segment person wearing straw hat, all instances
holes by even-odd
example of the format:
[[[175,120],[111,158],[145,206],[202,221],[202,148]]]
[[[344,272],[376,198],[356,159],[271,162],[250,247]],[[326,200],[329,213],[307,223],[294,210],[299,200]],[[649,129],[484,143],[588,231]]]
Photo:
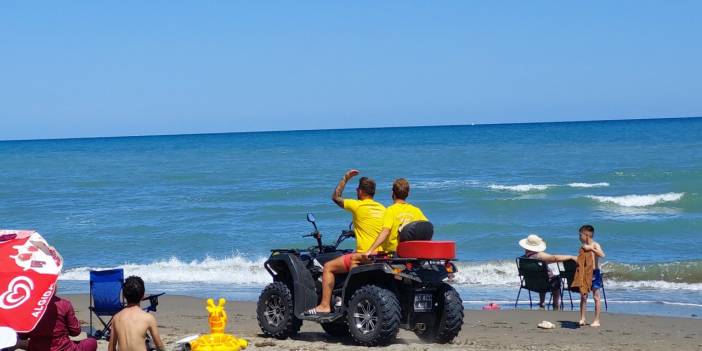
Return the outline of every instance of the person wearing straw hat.
[[[540,237],[534,234],[530,234],[525,238],[520,240],[519,245],[525,250],[525,254],[521,257],[535,259],[548,264],[547,269],[553,300],[553,309],[557,310],[559,307],[561,281],[557,270],[553,269],[550,264],[560,262],[571,260],[577,260],[577,256],[567,255],[554,255],[546,253],[546,242]],[[540,299],[539,304],[540,308],[545,308],[545,293],[539,293]]]

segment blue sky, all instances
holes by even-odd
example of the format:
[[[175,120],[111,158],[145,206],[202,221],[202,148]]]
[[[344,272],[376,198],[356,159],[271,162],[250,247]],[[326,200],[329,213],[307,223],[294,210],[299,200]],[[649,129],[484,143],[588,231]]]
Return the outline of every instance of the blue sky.
[[[249,2],[95,1],[47,2],[1,1],[0,6],[0,139],[12,139],[363,127],[695,116],[702,116],[702,44],[701,2],[662,2],[630,1],[571,3],[556,2],[460,1]]]

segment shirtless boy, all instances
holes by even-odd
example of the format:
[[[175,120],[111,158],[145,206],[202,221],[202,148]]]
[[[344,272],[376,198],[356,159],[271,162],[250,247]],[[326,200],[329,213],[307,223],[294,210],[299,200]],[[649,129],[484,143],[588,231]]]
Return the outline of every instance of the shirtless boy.
[[[123,288],[123,295],[128,305],[114,316],[111,328],[111,335],[108,346],[108,351],[146,351],[146,337],[148,331],[158,351],[166,350],[160,337],[155,317],[151,314],[144,311],[140,308],[140,302],[143,298],[145,293],[144,282],[140,277],[130,276],[125,280]]]
[[[595,303],[595,317],[593,321],[590,325],[593,327],[599,327],[600,325],[601,304],[600,297],[600,291],[603,287],[602,276],[600,271],[599,258],[605,257],[605,254],[599,243],[598,243],[593,240],[595,228],[590,225],[582,225],[579,230],[579,239],[582,244],[581,248],[587,252],[591,252],[594,256],[594,265],[592,287],[594,303]],[[588,294],[581,294],[580,311],[580,318],[579,325],[584,326],[586,323],[586,311]]]

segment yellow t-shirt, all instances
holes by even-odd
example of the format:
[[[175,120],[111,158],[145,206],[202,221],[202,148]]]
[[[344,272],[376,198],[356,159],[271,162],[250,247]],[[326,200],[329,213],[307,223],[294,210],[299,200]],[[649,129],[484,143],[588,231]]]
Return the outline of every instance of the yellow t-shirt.
[[[353,226],[356,238],[356,252],[365,252],[371,247],[382,230],[383,218],[385,211],[385,207],[381,204],[371,199],[358,200],[352,199],[344,199],[344,208],[353,214]]]
[[[405,225],[415,221],[428,221],[428,220],[419,208],[407,203],[396,203],[386,208],[383,224],[383,228],[390,229],[390,233],[384,243],[379,247],[386,252],[395,252],[398,244],[398,233]]]

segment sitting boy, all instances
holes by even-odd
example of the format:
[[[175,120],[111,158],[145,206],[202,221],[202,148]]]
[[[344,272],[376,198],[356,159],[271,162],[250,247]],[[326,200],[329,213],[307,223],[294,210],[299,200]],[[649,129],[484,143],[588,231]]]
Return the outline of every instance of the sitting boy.
[[[108,347],[108,351],[143,351],[147,349],[146,344],[146,336],[148,331],[158,351],[165,350],[164,345],[160,337],[156,320],[153,315],[142,310],[140,304],[145,292],[144,282],[140,277],[130,276],[125,281],[123,287],[123,295],[128,305],[114,316],[111,328],[111,335]]]

